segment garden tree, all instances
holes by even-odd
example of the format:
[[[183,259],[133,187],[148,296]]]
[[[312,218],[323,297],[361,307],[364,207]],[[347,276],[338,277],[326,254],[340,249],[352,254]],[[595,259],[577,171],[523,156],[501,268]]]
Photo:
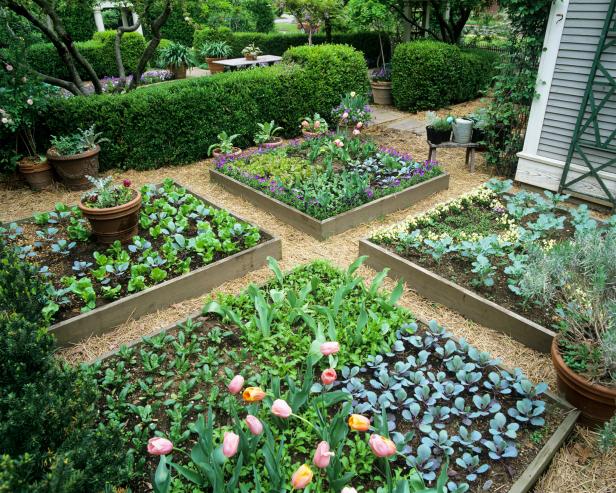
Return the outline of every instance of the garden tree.
[[[442,41],[452,44],[457,44],[462,36],[463,29],[470,16],[473,11],[481,10],[490,6],[494,2],[491,0],[428,0],[431,10],[431,16],[437,21],[438,29],[435,29],[430,26],[425,27],[415,19],[407,15],[405,7],[409,2],[409,0],[376,0],[395,12],[405,21],[422,33],[427,34]]]
[[[0,8],[6,9],[26,20],[48,41],[53,44],[69,74],[68,78],[60,78],[41,73],[28,66],[29,70],[37,75],[45,82],[65,89],[76,95],[87,95],[85,80],[81,77],[82,72],[92,84],[97,95],[102,93],[102,85],[98,76],[89,61],[83,56],[70,33],[67,29],[58,8],[57,2],[53,0],[0,0]],[[151,36],[141,57],[133,73],[129,89],[136,87],[147,64],[153,57],[161,39],[161,30],[173,9],[182,9],[183,0],[135,0],[131,3],[141,19],[145,19]],[[124,32],[136,31],[141,21],[131,26],[118,28],[116,59],[121,75],[125,72],[119,52],[119,43]],[[13,39],[16,46],[24,43],[12,30],[11,25],[7,22],[4,27],[9,34],[14,34]],[[15,64],[27,64],[24,56],[10,61]],[[86,8],[91,8],[95,0],[80,0]],[[158,15],[151,15],[155,9]]]
[[[308,44],[312,45],[312,34],[323,24],[325,31],[327,42],[331,42],[332,28],[332,23],[335,17],[341,14],[343,6],[342,0],[281,0],[280,5],[290,12],[298,22],[307,27],[308,35]]]

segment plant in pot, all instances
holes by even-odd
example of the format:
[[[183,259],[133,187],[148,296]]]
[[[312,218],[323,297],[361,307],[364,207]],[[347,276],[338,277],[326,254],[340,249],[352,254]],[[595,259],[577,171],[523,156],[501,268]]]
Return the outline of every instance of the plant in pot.
[[[251,43],[242,50],[242,54],[246,59],[247,60],[257,60],[258,56],[262,54],[262,50],[253,43]]]
[[[35,137],[35,123],[38,117],[47,107],[49,99],[52,95],[52,88],[30,73],[21,65],[17,67],[8,64],[0,63],[0,137],[4,140],[14,139],[11,162],[17,162],[19,170],[22,176],[33,190],[39,190],[49,187],[53,182],[53,172],[47,160],[39,158]]]
[[[160,51],[159,60],[160,65],[167,68],[174,73],[176,79],[182,79],[186,78],[186,71],[196,65],[193,54],[191,49],[179,43],[172,42]]]
[[[371,73],[371,84],[373,100],[375,104],[390,105],[392,104],[391,68],[389,64],[384,64],[384,66],[376,70]]]
[[[274,136],[277,133],[283,130],[282,127],[277,127],[274,120],[263,123],[257,123],[258,128],[259,128],[254,137],[254,142],[258,145],[262,146],[266,148],[273,148],[280,147],[283,142],[281,137]]]
[[[480,143],[485,141],[485,129],[487,122],[487,110],[484,108],[480,108],[479,110],[467,116],[469,120],[473,121],[473,128],[472,133],[471,142],[476,143]]]
[[[87,176],[88,181],[95,187],[83,194],[78,206],[84,217],[89,220],[94,235],[100,243],[111,244],[117,240],[124,242],[128,241],[138,233],[139,217],[142,204],[142,198],[140,192],[131,188],[131,180],[124,179],[121,185],[113,185],[113,177],[97,178]]]
[[[603,424],[616,413],[616,291],[614,287],[616,283],[616,217],[612,217],[607,226],[602,226],[588,216],[587,209],[578,210],[572,215],[576,230],[574,237],[546,248],[538,245],[530,252],[524,275],[517,288],[521,296],[541,307],[556,306],[555,318],[557,334],[552,343],[551,354],[557,377],[558,387],[568,401],[582,412],[581,422],[588,425]]]
[[[205,43],[202,47],[200,51],[201,56],[205,57],[209,70],[212,74],[224,72],[224,66],[214,62],[228,58],[232,52],[231,46],[226,41],[211,41]]]
[[[52,136],[51,141],[51,146],[46,155],[48,161],[60,177],[63,184],[71,190],[86,190],[91,186],[86,176],[98,176],[100,144],[109,140],[101,137],[102,132],[95,132],[95,124],[87,129],[79,129],[76,133],[60,137]]]
[[[211,145],[208,149],[208,155],[212,155],[215,159],[222,156],[229,156],[231,155],[236,156],[242,153],[241,148],[233,146],[233,141],[240,135],[238,134],[229,135],[224,131],[217,135],[218,142]]]
[[[427,140],[433,144],[439,144],[450,141],[451,135],[453,117],[438,117],[435,112],[428,111],[430,112],[426,112],[426,118],[428,125],[426,126]]]
[[[314,113],[313,117],[303,117],[300,126],[303,136],[307,138],[311,138],[318,137],[328,132],[328,125],[325,119],[321,117],[318,113]]]

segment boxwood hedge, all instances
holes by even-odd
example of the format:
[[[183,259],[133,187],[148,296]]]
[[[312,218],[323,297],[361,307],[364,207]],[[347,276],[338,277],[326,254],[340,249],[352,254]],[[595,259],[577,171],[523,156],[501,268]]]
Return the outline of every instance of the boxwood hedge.
[[[208,147],[215,141],[218,133],[224,130],[242,135],[239,145],[249,145],[257,123],[274,119],[284,129],[287,137],[298,134],[300,118],[315,111],[327,116],[343,94],[349,91],[367,91],[367,68],[361,53],[348,46],[334,45],[321,45],[313,47],[299,47],[289,50],[285,55],[286,62],[272,67],[226,73],[217,76],[175,81],[144,87],[126,94],[67,98],[54,100],[43,123],[42,136],[59,135],[73,132],[77,128],[95,124],[111,142],[103,144],[100,157],[102,169],[119,168],[147,169],[165,165],[189,163],[206,157]]]
[[[478,96],[480,92],[486,88],[495,74],[495,67],[498,55],[484,50],[463,50],[456,46],[436,41],[422,40],[397,45],[392,58],[392,93],[396,107],[403,110],[413,111],[437,109],[450,104],[469,100]]]

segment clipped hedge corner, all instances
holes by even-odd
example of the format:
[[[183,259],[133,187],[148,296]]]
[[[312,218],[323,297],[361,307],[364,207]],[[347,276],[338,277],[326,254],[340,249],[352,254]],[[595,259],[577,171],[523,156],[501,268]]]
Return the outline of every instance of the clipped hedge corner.
[[[495,73],[495,66],[498,58],[497,54],[482,50],[462,50],[456,46],[436,41],[423,40],[400,44],[396,47],[392,60],[392,93],[395,106],[400,109],[410,111],[437,109],[450,104],[466,101],[477,97],[482,90],[486,89]]]

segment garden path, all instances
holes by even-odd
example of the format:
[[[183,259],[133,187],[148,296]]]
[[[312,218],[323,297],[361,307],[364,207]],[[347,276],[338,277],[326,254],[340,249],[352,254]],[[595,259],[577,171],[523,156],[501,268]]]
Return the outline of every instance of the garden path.
[[[185,166],[138,172],[133,170],[113,173],[116,177],[129,178],[138,186],[147,183],[158,183],[168,176],[283,239],[283,259],[280,266],[286,270],[315,259],[326,259],[341,267],[346,267],[357,258],[358,240],[367,236],[374,230],[399,221],[409,215],[422,212],[441,202],[458,196],[478,186],[490,177],[483,166],[483,158],[479,156],[476,174],[468,174],[464,162],[464,153],[444,148],[440,157],[445,168],[451,175],[450,189],[439,193],[409,208],[376,220],[321,242],[297,230],[210,182],[207,170],[212,164],[211,159]],[[399,302],[424,319],[435,318],[459,337],[464,337],[473,345],[501,358],[505,365],[519,367],[535,381],[546,380],[554,390],[555,376],[548,356],[537,353],[504,335],[481,326],[440,305],[435,304],[407,289]],[[573,491],[581,493],[613,493],[616,474],[616,452],[602,457],[594,452],[595,434],[578,427],[570,440],[557,454],[551,466],[534,489],[535,493],[559,493]],[[73,363],[85,362],[184,317],[202,307],[202,298],[194,298],[142,318],[128,321],[113,332],[60,352],[59,356]],[[62,188],[38,193],[3,182],[0,186],[0,221],[22,218],[34,213],[51,209],[56,202],[75,203],[79,197],[79,192],[68,192]],[[420,158],[427,156],[428,148],[424,137],[410,132],[392,129],[381,123],[365,131],[382,145],[413,153]],[[238,293],[250,283],[262,283],[271,276],[268,268],[262,268],[221,286],[218,291]],[[461,116],[473,110],[479,102],[471,102],[445,109],[441,113]],[[358,273],[370,280],[377,272],[363,266]],[[393,289],[395,283],[388,279],[383,288]],[[406,115],[419,121],[423,115]]]

